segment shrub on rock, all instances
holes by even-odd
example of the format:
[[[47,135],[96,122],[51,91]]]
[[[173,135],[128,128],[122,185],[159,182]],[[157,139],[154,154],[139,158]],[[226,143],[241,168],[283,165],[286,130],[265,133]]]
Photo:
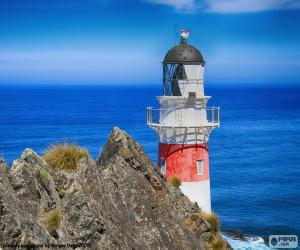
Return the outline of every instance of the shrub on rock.
[[[216,214],[212,212],[213,213],[205,213],[204,215],[204,219],[210,224],[212,232],[216,234],[217,233],[220,231],[220,223],[218,218]]]
[[[45,153],[43,157],[45,160],[52,168],[66,170],[77,170],[79,167],[79,162],[81,158],[86,157],[89,155],[87,150],[80,147],[74,144],[68,143],[64,143],[66,144],[60,144],[51,146],[49,150]]]
[[[177,188],[178,190],[181,185],[181,179],[180,181],[179,177],[175,176],[171,178],[170,181],[171,185],[176,188]]]
[[[223,250],[227,249],[227,243],[225,239],[220,236],[219,236],[215,237],[215,238],[211,244],[211,245],[210,249],[213,250]]]
[[[43,169],[40,169],[39,171],[38,169],[37,176],[41,181],[47,181],[49,177],[49,175],[47,171]]]
[[[59,229],[60,226],[62,222],[61,210],[58,208],[54,208],[56,209],[53,209],[43,215],[42,220],[46,226],[49,230],[55,230]]]
[[[61,188],[58,192],[58,194],[61,199],[65,197],[65,190]]]

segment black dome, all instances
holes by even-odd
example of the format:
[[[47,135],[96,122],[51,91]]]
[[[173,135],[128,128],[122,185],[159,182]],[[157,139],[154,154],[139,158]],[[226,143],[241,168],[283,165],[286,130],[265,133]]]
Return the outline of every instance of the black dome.
[[[163,63],[167,63],[176,64],[180,63],[189,64],[197,64],[204,65],[205,63],[203,57],[199,51],[199,50],[192,46],[187,44],[179,44],[168,51],[164,59]]]

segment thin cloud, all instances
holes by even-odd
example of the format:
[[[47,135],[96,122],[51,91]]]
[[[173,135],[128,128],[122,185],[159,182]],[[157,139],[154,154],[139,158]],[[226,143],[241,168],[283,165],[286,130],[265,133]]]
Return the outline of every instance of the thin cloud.
[[[177,12],[188,12],[193,13],[198,11],[216,13],[247,13],[260,12],[274,10],[296,9],[300,9],[300,0],[145,0],[148,2],[155,4],[165,5],[173,7]]]
[[[155,4],[165,5],[173,7],[176,11],[181,12],[193,12],[197,10],[198,10],[200,5],[198,1],[194,0],[146,0],[147,2]]]
[[[207,11],[217,13],[246,13],[268,11],[273,10],[296,9],[300,9],[300,0],[207,0]]]

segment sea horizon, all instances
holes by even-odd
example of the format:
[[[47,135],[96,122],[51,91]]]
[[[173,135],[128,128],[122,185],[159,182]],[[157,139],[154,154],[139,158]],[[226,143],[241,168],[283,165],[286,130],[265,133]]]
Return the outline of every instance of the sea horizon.
[[[74,87],[78,86],[87,87],[120,87],[124,86],[128,87],[145,86],[151,86],[162,87],[162,82],[144,83],[60,83],[47,83],[43,82],[39,83],[0,83],[0,87],[56,87]],[[269,86],[274,87],[300,87],[300,82],[286,82],[288,83],[281,82],[275,83],[277,82],[270,82],[264,83],[260,82],[238,83],[236,82],[232,83],[228,82],[224,83],[209,82],[205,82],[205,88],[210,87],[234,87],[241,86],[248,87],[265,87]]]

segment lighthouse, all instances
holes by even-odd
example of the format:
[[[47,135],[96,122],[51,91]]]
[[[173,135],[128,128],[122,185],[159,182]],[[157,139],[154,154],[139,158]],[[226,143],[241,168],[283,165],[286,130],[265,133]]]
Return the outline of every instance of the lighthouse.
[[[160,107],[156,109],[151,107],[147,107],[147,125],[155,131],[158,136],[159,143],[158,156],[158,167],[168,180],[176,176],[182,181],[181,190],[186,195],[194,202],[205,212],[211,212],[210,178],[209,169],[209,159],[208,146],[209,136],[213,129],[220,127],[220,122],[219,107],[207,107],[207,103],[211,97],[204,94],[204,70],[205,62],[202,55],[199,50],[188,44],[189,30],[181,30],[181,40],[180,44],[170,49],[165,56],[163,62],[163,86],[162,95],[157,97]]]

